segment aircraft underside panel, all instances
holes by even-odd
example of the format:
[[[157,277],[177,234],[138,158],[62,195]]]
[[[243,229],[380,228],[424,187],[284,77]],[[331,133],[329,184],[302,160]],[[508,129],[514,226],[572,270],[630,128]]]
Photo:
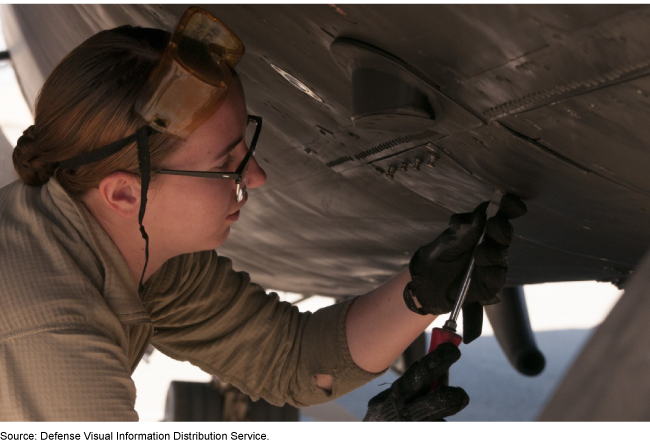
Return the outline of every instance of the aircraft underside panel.
[[[311,294],[347,295],[365,292],[406,265],[415,249],[444,230],[451,213],[470,210],[498,189],[521,197],[529,207],[528,215],[513,222],[517,234],[510,251],[509,285],[574,280],[604,280],[623,283],[650,244],[650,146],[650,7],[632,5],[308,5],[206,5],[241,37],[248,51],[238,68],[244,84],[250,113],[265,118],[257,158],[268,174],[267,186],[250,192],[250,199],[221,252],[265,287]],[[22,5],[3,8],[5,31],[26,96],[33,101],[41,81],[61,57],[93,32],[125,23],[171,28],[186,5]],[[300,91],[277,72],[278,67],[308,87],[321,101]],[[398,89],[406,92],[396,98],[390,95]]]

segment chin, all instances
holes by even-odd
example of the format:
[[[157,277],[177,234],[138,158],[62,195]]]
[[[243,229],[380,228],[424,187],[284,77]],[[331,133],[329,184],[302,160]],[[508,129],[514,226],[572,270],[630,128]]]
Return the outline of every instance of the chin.
[[[223,245],[226,241],[229,235],[230,231],[230,226],[228,226],[214,241],[210,241],[210,244],[213,246],[209,248],[212,249],[216,249]]]

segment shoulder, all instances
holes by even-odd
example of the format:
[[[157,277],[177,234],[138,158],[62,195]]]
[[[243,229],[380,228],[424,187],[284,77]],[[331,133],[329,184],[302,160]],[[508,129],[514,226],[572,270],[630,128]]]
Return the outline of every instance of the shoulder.
[[[79,328],[88,327],[102,278],[97,259],[74,226],[58,208],[44,187],[34,187],[15,182],[0,189],[0,298],[0,339],[46,329]]]
[[[247,272],[234,272],[232,262],[229,258],[218,255],[215,250],[205,251],[180,255],[169,260],[155,273],[151,277],[147,284],[146,291],[149,296],[154,296],[164,293],[177,293],[195,290],[198,286],[207,284],[213,287],[228,284],[231,279],[240,280],[249,278]]]
[[[231,306],[235,303],[261,295],[267,299],[266,292],[259,286],[251,282],[247,272],[234,271],[232,261],[228,258],[219,256],[216,251],[207,251],[178,256],[169,261],[151,277],[145,289],[144,303],[154,321],[160,319],[160,314],[168,315],[179,310],[188,311],[202,310],[216,312]]]
[[[70,197],[55,183],[38,187],[25,185],[20,182],[16,181],[0,189],[0,245],[20,245],[24,251],[33,251],[35,247],[42,249],[54,244],[66,248],[70,253],[78,250],[82,238],[78,230],[80,223],[75,221],[68,206],[73,206]],[[63,207],[57,199],[57,193],[63,193],[69,199]]]

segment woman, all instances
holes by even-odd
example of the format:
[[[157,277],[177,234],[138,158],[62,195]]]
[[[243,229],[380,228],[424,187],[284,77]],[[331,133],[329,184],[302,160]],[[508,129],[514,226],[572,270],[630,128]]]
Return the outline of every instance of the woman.
[[[410,267],[367,295],[314,312],[302,313],[250,281],[246,273],[233,271],[230,261],[214,252],[224,241],[248,199],[247,190],[262,186],[267,178],[253,155],[262,120],[247,115],[243,91],[234,69],[244,50],[240,41],[225,25],[198,8],[189,8],[172,38],[162,30],[122,27],[98,33],[73,50],[48,77],[36,104],[35,122],[18,141],[13,162],[20,179],[0,190],[0,271],[3,276],[0,286],[0,420],[136,420],[135,388],[130,376],[149,343],[174,359],[187,360],[254,397],[263,397],[271,403],[304,406],[331,400],[380,375],[437,315],[450,309],[462,275],[485,224],[484,204],[471,214],[453,217],[450,229],[415,254]],[[507,214],[488,221],[487,240],[476,252],[481,255],[467,302],[493,303],[505,280],[506,251],[512,233]],[[460,356],[455,348],[427,363],[447,367]],[[449,389],[455,397],[447,415],[466,405],[465,393]],[[247,128],[256,133],[247,146]],[[398,417],[407,419],[402,406]],[[381,411],[370,418],[382,419]]]

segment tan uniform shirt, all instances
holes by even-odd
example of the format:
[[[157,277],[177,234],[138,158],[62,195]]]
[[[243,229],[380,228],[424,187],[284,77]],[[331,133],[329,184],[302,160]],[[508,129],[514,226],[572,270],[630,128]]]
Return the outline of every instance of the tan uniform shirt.
[[[69,196],[53,178],[43,187],[28,187],[16,181],[0,190],[0,420],[138,420],[134,407],[136,392],[131,376],[149,343],[174,359],[185,360],[234,385],[255,399],[262,397],[274,404],[290,403],[299,406],[320,403],[341,395],[378,376],[360,369],[351,359],[345,333],[345,320],[350,300],[312,313],[302,313],[250,281],[248,274],[233,271],[230,260],[210,251],[179,256],[171,260],[147,281],[142,299],[119,251],[84,205]],[[332,374],[335,383],[331,395],[316,386],[314,374]]]

